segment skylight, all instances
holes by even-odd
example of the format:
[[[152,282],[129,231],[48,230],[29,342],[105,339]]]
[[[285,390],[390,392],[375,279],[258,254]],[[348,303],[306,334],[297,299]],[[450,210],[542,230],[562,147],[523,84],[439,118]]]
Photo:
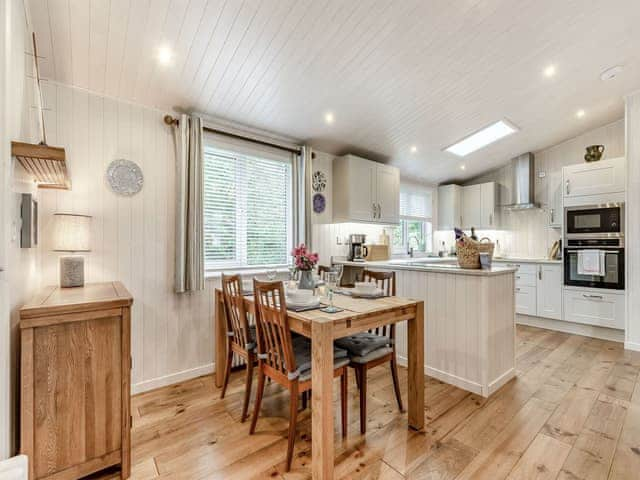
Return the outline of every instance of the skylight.
[[[458,156],[465,156],[494,142],[518,131],[516,126],[504,120],[500,120],[461,140],[445,149],[445,150]]]

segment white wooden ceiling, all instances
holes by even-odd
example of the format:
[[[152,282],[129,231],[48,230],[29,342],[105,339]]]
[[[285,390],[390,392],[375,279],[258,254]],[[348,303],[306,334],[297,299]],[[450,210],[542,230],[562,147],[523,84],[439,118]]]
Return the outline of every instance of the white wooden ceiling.
[[[330,153],[362,152],[400,166],[404,175],[431,181],[468,177],[502,163],[519,153],[542,148],[623,116],[623,95],[640,87],[640,0],[100,0],[27,0],[42,59],[43,77],[103,94],[169,110],[178,106],[304,140]],[[521,128],[521,132],[461,160],[441,150],[470,133],[504,116]],[[167,45],[175,53],[170,66],[160,66],[156,59],[157,48]],[[609,82],[600,81],[600,71],[617,64],[626,67],[621,75]],[[556,65],[557,75],[547,79],[542,72],[550,64]],[[332,111],[336,122],[327,126],[323,114]],[[574,113],[581,108],[587,113],[581,120]]]

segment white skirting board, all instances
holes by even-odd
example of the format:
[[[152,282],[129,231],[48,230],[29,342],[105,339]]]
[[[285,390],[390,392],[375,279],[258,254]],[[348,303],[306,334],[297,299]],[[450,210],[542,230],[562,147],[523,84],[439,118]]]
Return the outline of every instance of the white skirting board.
[[[640,352],[640,343],[631,342],[629,341],[625,341],[624,346],[625,349],[629,350],[638,351]]]
[[[211,363],[194,368],[182,371],[169,375],[148,380],[132,385],[132,395],[138,394],[184,381],[201,376],[213,373],[215,368],[215,363]]]
[[[597,338],[605,340],[620,342],[624,342],[625,338],[624,331],[620,330],[559,320],[516,314],[516,323],[519,324],[579,335]]]
[[[515,369],[510,369],[501,376],[489,384],[488,388],[484,392],[482,385],[431,367],[424,365],[424,374],[441,381],[450,384],[467,391],[484,397],[488,397],[510,380],[516,376]],[[399,366],[408,367],[407,358],[399,355],[397,358]]]

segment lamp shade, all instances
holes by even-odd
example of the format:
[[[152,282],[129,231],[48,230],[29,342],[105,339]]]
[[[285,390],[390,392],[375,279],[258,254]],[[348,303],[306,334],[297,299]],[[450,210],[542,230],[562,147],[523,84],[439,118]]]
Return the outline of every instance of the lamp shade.
[[[90,251],[90,231],[91,217],[84,215],[57,213],[54,216],[54,227],[53,250],[67,252],[86,252]]]

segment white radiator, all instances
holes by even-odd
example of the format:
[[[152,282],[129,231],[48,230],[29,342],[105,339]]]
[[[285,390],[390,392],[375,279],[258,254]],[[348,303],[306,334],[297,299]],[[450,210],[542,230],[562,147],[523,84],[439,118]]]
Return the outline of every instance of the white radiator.
[[[0,462],[0,480],[28,480],[28,461],[26,455],[20,455]]]

